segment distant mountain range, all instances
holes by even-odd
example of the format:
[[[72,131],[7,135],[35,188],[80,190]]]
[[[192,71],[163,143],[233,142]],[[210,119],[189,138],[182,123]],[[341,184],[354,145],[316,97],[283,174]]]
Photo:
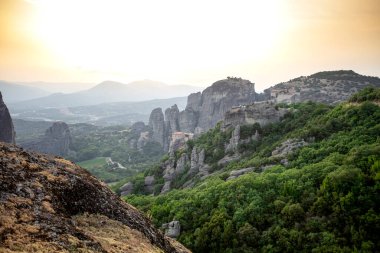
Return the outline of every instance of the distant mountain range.
[[[58,108],[93,105],[105,103],[120,102],[131,102],[144,101],[156,99],[163,99],[186,96],[189,94],[200,90],[199,87],[184,85],[172,85],[172,86],[159,82],[147,80],[138,81],[127,84],[111,81],[105,81],[87,90],[77,92],[68,94],[59,93],[55,93],[44,97],[32,98],[28,100],[20,99],[18,101],[24,100],[25,101],[14,103],[8,100],[9,107],[17,110],[24,109],[33,109],[33,110],[53,107]]]
[[[19,119],[38,121],[64,121],[68,123],[82,123],[84,122],[103,126],[114,125],[130,125],[137,121],[142,121],[147,122],[151,111],[155,108],[159,107],[166,108],[176,103],[180,109],[184,109],[187,101],[187,97],[176,97],[178,98],[162,99],[158,99],[139,102],[124,102],[106,103],[95,105],[59,108],[43,108],[39,109],[27,108],[15,108],[11,106],[9,108],[15,122]]]
[[[12,103],[14,103],[26,100],[40,98],[48,95],[51,94],[50,92],[37,88],[13,83],[0,80],[0,91],[3,95],[4,100],[7,104]]]
[[[76,82],[53,82],[37,81],[35,82],[17,82],[17,84],[26,86],[38,88],[46,91],[50,93],[50,94],[55,93],[70,93],[77,92],[89,89],[95,86],[96,84],[97,83]]]

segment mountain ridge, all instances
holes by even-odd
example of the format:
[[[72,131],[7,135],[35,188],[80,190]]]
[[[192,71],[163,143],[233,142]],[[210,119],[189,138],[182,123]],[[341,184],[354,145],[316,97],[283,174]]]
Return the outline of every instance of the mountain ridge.
[[[156,99],[166,99],[168,98],[185,96],[192,92],[197,91],[199,87],[184,85],[166,85],[160,82],[152,81],[138,81],[125,84],[113,81],[105,81],[100,83],[89,89],[82,91],[67,94],[59,93],[55,93],[45,97],[23,101],[23,103],[14,103],[10,104],[11,107],[24,108],[36,108],[34,109],[50,107],[67,107],[93,105],[104,103],[123,102],[138,102]]]

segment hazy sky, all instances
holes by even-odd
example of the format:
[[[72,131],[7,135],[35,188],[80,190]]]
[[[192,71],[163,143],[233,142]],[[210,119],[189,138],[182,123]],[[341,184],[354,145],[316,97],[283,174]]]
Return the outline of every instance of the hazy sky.
[[[172,0],[0,0],[0,80],[17,81],[88,82],[98,83],[104,80],[113,80],[125,82],[141,79],[151,79],[173,84],[186,84],[206,86],[227,76],[239,76],[255,82],[258,90],[301,75],[308,75],[321,70],[352,69],[362,74],[380,76],[380,0],[374,0],[232,0],[228,1],[194,0],[190,1]]]

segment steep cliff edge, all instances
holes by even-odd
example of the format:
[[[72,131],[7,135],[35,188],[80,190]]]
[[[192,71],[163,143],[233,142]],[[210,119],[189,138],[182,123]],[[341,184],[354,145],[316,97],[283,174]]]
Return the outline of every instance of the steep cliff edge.
[[[22,148],[0,142],[0,251],[11,252],[71,252],[75,250],[82,252],[187,252],[186,249],[164,237],[162,233],[153,227],[151,221],[133,207],[119,199],[107,186],[96,179],[83,169],[69,161],[32,152],[26,152]],[[115,233],[116,229],[120,234]]]
[[[3,100],[1,92],[0,93],[0,141],[6,142],[9,143],[15,143],[15,133],[13,123],[8,109]]]

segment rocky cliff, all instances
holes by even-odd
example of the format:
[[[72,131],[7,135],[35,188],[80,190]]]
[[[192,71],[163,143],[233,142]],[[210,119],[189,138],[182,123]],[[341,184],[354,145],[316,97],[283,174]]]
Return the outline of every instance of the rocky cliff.
[[[7,252],[148,252],[188,252],[184,247],[168,239],[158,230],[152,226],[151,221],[136,209],[120,199],[104,184],[96,179],[83,169],[69,161],[32,152],[27,152],[20,148],[2,143],[0,144],[0,252]]]
[[[312,101],[328,104],[334,104],[345,100],[355,92],[371,85],[380,87],[380,79],[376,77],[369,77],[360,75],[352,71],[330,71],[328,72],[320,72],[310,76],[297,78],[285,83],[279,84],[266,90],[264,94],[255,94],[254,86],[250,81],[237,78],[229,78],[216,82],[201,93],[200,92],[189,95],[186,109],[180,112],[176,106],[166,109],[164,118],[161,107],[156,109],[151,113],[151,119],[157,119],[152,125],[153,137],[158,135],[165,151],[169,151],[168,159],[161,163],[159,172],[155,174],[157,183],[163,180],[161,193],[165,193],[174,187],[186,187],[191,185],[195,179],[203,179],[212,173],[218,167],[224,167],[233,161],[240,159],[239,146],[249,146],[260,139],[260,133],[256,130],[242,138],[240,132],[240,126],[255,125],[263,126],[281,121],[285,114],[292,110],[278,103],[290,103]],[[218,121],[222,121],[221,130],[227,132],[231,130],[230,135],[226,141],[219,146],[224,147],[223,156],[219,156],[220,150],[207,154],[199,147],[188,148],[187,141],[195,137],[195,142],[199,134],[216,126]],[[210,156],[214,159],[218,157],[216,165],[207,164],[206,160],[210,160]],[[285,145],[284,151],[292,148],[300,143]],[[287,164],[286,158],[280,163]],[[157,124],[161,127],[153,127]],[[275,155],[272,157],[281,158]]]
[[[269,88],[264,91],[266,95],[264,99],[271,99],[278,103],[291,103],[309,101],[319,102],[329,104],[335,104],[347,100],[350,96],[366,87],[371,86],[380,87],[380,78],[360,75],[351,70],[342,70],[340,71],[331,71],[319,72],[309,76],[304,76],[290,80],[290,81],[281,83]]]
[[[0,141],[3,142],[11,143],[15,144],[15,133],[13,123],[8,109],[3,100],[1,92],[0,93]]]
[[[223,125],[225,128],[232,127],[239,125],[253,124],[258,123],[262,126],[272,123],[277,122],[284,116],[288,109],[277,107],[275,103],[271,101],[264,101],[262,102],[258,102],[250,105],[242,106],[235,107],[225,113],[223,121]]]
[[[165,134],[165,122],[164,115],[161,108],[155,108],[151,113],[149,119],[149,126],[152,131],[152,139],[157,142],[164,146]]]
[[[216,123],[223,119],[225,113],[229,110],[234,106],[245,105],[252,104],[255,100],[256,92],[255,94],[254,84],[247,80],[244,80],[240,78],[229,78],[229,79],[218,81],[211,86],[205,89],[202,93],[201,100],[201,104],[199,110],[199,116],[197,122],[197,127],[203,132],[215,127]]]
[[[172,140],[172,135],[177,132],[191,133],[198,134],[206,131],[215,126],[217,122],[223,119],[224,114],[234,106],[245,105],[250,104],[254,102],[257,94],[255,93],[254,84],[247,80],[239,78],[232,78],[228,78],[216,82],[201,93],[194,93],[189,95],[187,105],[185,110],[179,112],[178,107],[175,105],[165,110],[165,118],[161,108],[157,108],[153,110],[150,116],[149,125],[151,128],[153,140],[159,142],[163,147],[165,151],[169,151],[169,145]]]
[[[44,136],[40,137],[38,140],[30,142],[22,143],[21,144],[24,148],[48,154],[63,156],[67,155],[69,151],[69,147],[71,142],[71,136],[69,128],[67,124],[63,122],[55,122],[52,126],[47,129]]]

